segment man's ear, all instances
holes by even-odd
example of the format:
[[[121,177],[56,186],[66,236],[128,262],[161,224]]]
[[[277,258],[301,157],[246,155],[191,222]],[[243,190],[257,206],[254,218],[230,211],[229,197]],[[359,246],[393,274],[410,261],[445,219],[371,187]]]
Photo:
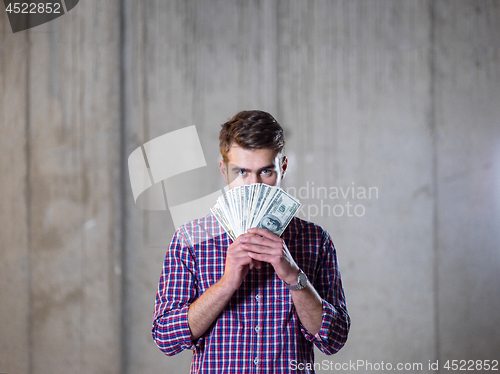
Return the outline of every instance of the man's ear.
[[[283,155],[282,157],[281,166],[281,170],[282,172],[281,177],[281,181],[285,176],[288,164],[288,160],[286,156]]]
[[[221,159],[219,163],[219,168],[223,179],[226,184],[228,184],[228,183],[227,164]]]

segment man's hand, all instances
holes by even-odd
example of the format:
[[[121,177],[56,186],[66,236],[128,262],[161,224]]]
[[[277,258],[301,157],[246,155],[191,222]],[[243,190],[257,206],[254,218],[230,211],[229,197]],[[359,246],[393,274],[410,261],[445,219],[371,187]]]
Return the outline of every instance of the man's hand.
[[[188,315],[188,321],[193,342],[199,338],[209,327],[227,304],[233,294],[240,286],[248,271],[254,267],[261,268],[263,262],[270,263],[280,279],[289,284],[296,284],[300,270],[291,255],[284,241],[266,229],[258,228],[250,228],[247,233],[241,235],[229,246],[227,250],[224,274],[220,280],[212,286],[190,305]],[[322,320],[322,299],[309,282],[303,290],[291,291],[293,301],[302,324],[313,335],[320,331]]]
[[[244,278],[253,267],[260,269],[262,265],[257,259],[253,259],[243,247],[241,240],[246,234],[243,234],[238,237],[227,249],[224,274],[221,280],[223,283],[227,285],[234,291],[239,288]]]
[[[239,236],[227,249],[224,273],[220,280],[211,286],[196,300],[190,305],[188,313],[188,322],[191,333],[191,337],[194,342],[197,339],[207,330],[227,304],[235,291],[240,287],[243,280],[249,271],[254,267],[261,268],[262,263],[248,255],[247,251],[243,250],[240,240],[242,236]]]
[[[247,251],[249,257],[255,260],[271,263],[277,275],[282,281],[293,285],[297,283],[298,277],[300,270],[291,255],[284,241],[280,238],[266,229],[258,228],[250,228],[247,233],[240,236],[239,241],[243,250]],[[322,299],[309,281],[304,289],[298,290],[290,291],[297,313],[302,324],[310,333],[314,335],[319,332],[322,324]]]
[[[273,233],[265,229],[259,228],[250,228],[247,233],[237,238],[240,244],[241,249],[253,260],[270,263],[273,267],[278,277],[285,282],[289,284],[296,284],[300,270],[291,255],[284,241]]]

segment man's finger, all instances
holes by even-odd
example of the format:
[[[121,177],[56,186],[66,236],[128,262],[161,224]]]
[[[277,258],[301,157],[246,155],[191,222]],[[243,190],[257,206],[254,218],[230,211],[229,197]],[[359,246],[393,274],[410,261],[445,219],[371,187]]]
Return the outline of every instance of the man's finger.
[[[274,247],[264,246],[256,244],[244,244],[243,246],[242,244],[242,249],[248,253],[260,254],[264,255],[275,256],[281,256],[283,252],[281,249]]]
[[[248,231],[249,233],[265,237],[276,242],[281,242],[282,240],[281,238],[277,236],[273,233],[266,229],[260,228],[254,227],[256,228],[252,228],[248,229]]]
[[[276,256],[268,254],[264,254],[253,252],[248,252],[248,255],[256,261],[263,262],[272,263],[277,259]]]

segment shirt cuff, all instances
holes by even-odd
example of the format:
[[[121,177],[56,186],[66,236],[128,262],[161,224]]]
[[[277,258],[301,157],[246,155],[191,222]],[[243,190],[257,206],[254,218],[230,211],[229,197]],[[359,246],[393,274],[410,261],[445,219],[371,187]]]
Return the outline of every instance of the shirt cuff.
[[[170,310],[167,315],[165,315],[157,320],[153,329],[154,338],[159,348],[168,355],[176,354],[186,349],[194,350],[198,349],[203,342],[203,336],[198,339],[194,342],[191,339],[191,333],[188,322],[188,315],[189,305],[185,305],[179,309]]]
[[[180,309],[182,321],[182,330],[184,331],[185,335],[183,339],[184,340],[183,349],[186,349],[195,350],[199,348],[203,341],[203,336],[199,337],[195,342],[192,341],[191,336],[191,331],[189,327],[188,320],[188,315],[189,305],[186,305]]]
[[[344,344],[347,336],[343,337],[344,333],[339,335],[335,332],[342,326],[340,330],[344,330],[344,328],[349,328],[349,321],[344,322],[344,318],[338,310],[333,306],[324,300],[322,300],[323,311],[322,314],[322,323],[319,332],[314,335],[307,331],[300,322],[300,328],[305,339],[316,345],[324,354],[332,354],[338,351]],[[346,324],[346,326],[342,325]]]
[[[319,332],[314,335],[312,334],[300,323],[300,328],[302,333],[307,340],[313,343],[321,342],[321,336],[326,332],[328,327],[326,321],[327,320],[326,315],[328,313],[327,308],[326,302],[322,299],[322,322],[321,327]]]

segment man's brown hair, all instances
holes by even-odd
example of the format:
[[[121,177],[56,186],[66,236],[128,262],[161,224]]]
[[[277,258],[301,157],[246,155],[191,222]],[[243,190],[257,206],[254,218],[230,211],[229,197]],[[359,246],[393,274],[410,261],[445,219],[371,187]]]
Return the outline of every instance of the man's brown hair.
[[[224,162],[228,164],[228,153],[233,143],[245,149],[271,149],[279,152],[283,151],[285,143],[284,133],[282,128],[272,115],[267,112],[256,110],[240,112],[228,121],[221,125],[221,130],[219,135],[220,147],[220,151]]]

